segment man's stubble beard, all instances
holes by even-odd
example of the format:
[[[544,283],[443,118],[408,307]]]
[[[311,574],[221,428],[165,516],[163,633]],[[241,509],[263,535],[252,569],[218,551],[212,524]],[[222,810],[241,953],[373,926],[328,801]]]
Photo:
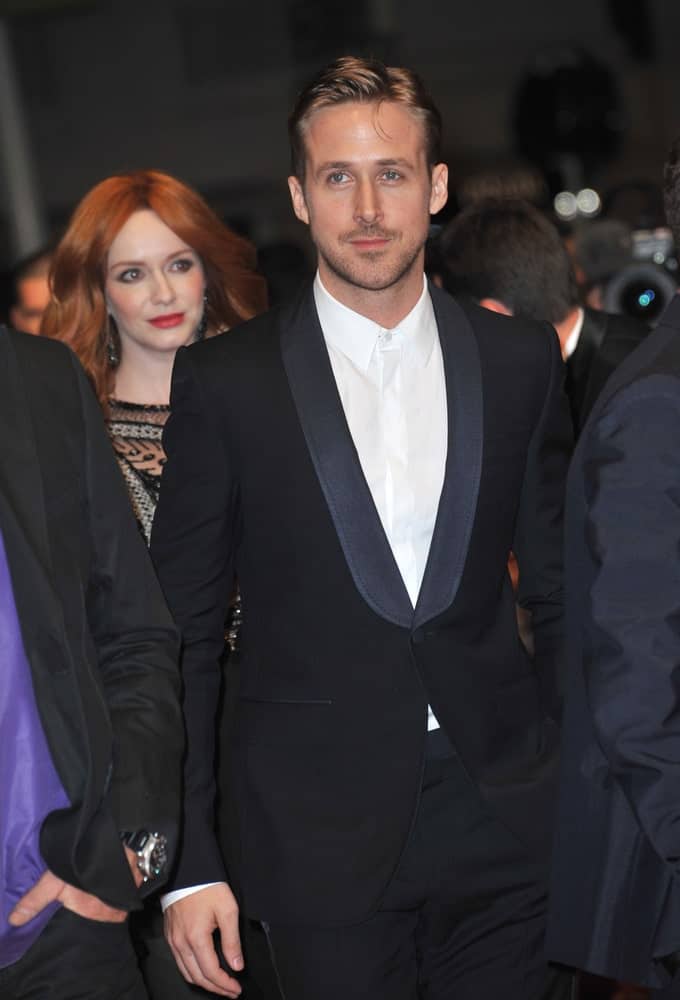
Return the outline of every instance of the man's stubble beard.
[[[394,260],[384,262],[384,270],[381,269],[381,258],[388,256],[390,250],[367,251],[363,253],[361,261],[351,262],[340,252],[331,254],[327,248],[315,241],[319,257],[333,274],[344,282],[358,289],[369,291],[383,291],[393,287],[410,274],[417,263],[425,244],[407,246]],[[366,236],[375,235],[368,230]]]

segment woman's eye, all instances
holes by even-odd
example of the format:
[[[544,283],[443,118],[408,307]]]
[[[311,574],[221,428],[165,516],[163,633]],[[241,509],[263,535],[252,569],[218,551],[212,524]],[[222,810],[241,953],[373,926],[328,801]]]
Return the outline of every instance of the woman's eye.
[[[189,258],[180,258],[182,259],[175,260],[172,265],[173,270],[181,272],[186,272],[190,270],[194,265],[194,261]]]
[[[141,271],[137,268],[129,268],[121,272],[118,276],[118,280],[122,282],[128,283],[136,281],[140,277]]]

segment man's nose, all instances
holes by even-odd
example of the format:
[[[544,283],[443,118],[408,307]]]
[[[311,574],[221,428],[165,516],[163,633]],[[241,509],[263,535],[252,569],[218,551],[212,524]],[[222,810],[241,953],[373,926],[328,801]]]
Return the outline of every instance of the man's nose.
[[[371,180],[362,180],[357,187],[354,216],[355,220],[368,224],[372,224],[378,221],[382,217],[382,213],[379,194]]]

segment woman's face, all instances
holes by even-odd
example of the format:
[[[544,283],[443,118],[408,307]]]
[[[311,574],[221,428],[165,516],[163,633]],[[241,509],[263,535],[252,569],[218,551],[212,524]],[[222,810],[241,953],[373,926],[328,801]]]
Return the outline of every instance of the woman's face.
[[[204,309],[205,275],[199,256],[152,211],[144,209],[131,215],[112,243],[107,257],[104,287],[108,311],[114,318],[120,336],[122,356],[127,352],[173,352],[194,340]]]

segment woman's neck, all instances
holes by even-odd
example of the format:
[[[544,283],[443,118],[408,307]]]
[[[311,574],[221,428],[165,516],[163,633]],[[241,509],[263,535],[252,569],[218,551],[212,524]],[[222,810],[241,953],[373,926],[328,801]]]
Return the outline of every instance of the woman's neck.
[[[145,404],[169,404],[171,379],[175,353],[159,353],[152,356],[146,355],[142,358],[134,356],[133,352],[126,351],[115,373],[113,394],[115,398],[129,402]]]

